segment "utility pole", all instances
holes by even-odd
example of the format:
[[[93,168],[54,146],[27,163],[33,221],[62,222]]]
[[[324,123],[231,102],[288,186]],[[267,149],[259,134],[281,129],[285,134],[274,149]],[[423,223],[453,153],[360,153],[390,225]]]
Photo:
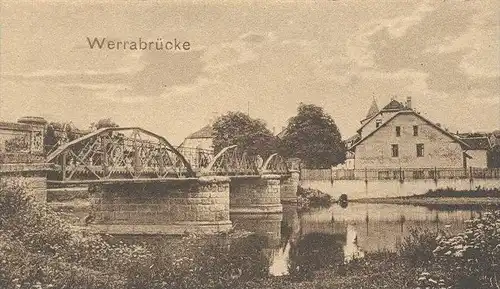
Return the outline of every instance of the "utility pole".
[[[250,103],[248,100],[247,105],[247,115],[250,116],[250,112],[249,114],[250,108]]]

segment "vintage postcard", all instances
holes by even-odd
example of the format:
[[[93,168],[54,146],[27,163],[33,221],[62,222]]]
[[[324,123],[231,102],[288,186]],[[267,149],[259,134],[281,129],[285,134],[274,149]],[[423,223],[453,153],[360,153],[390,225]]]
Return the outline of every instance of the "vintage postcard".
[[[491,0],[349,0],[283,1],[201,0],[189,1],[129,0],[3,0],[0,4],[0,289],[104,289],[285,288],[500,289],[500,1]]]

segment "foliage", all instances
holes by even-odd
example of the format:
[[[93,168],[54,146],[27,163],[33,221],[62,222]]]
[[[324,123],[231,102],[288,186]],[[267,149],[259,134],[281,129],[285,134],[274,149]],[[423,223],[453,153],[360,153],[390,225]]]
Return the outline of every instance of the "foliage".
[[[214,238],[193,236],[171,239],[163,237],[154,244],[133,242],[129,244],[111,236],[102,236],[75,230],[56,213],[44,205],[35,203],[25,194],[25,188],[19,183],[8,184],[3,182],[0,187],[0,288],[77,288],[129,289],[150,288],[156,289],[177,288],[231,288],[236,283],[264,276],[267,268],[259,249],[255,250],[254,245],[264,242],[253,235],[242,238],[231,238],[225,235]],[[246,245],[229,246],[235,242],[247,242]],[[244,247],[249,249],[245,252],[235,249]]]
[[[280,143],[280,151],[284,156],[300,158],[303,164],[309,168],[328,168],[343,162],[345,158],[346,147],[342,141],[340,133],[332,117],[324,112],[323,108],[310,104],[305,104],[301,103],[298,108],[298,114],[290,119],[285,134]]]
[[[487,159],[488,167],[493,168],[500,168],[500,145],[495,145],[487,154]]]
[[[244,150],[251,156],[259,155],[265,159],[276,150],[276,139],[263,121],[258,119],[253,119],[244,113],[238,112],[230,112],[225,115],[219,117],[215,122],[213,126],[215,134],[213,142],[215,153],[230,145],[237,145],[240,149]]]
[[[110,127],[118,127],[120,126],[116,123],[110,118],[103,118],[105,119],[101,119],[95,123],[92,123],[91,126],[92,129],[98,129]]]
[[[315,189],[307,188],[303,188],[299,185],[297,192],[298,202],[300,210],[303,211],[312,208],[323,207],[327,207],[331,206],[334,201],[331,196],[319,190]]]
[[[426,193],[422,195],[417,195],[420,197],[466,197],[470,198],[473,197],[500,197],[500,188],[485,188],[478,186],[473,190],[458,190],[454,188],[450,187],[444,188],[439,188],[435,190],[430,190]]]
[[[3,182],[0,186],[0,264],[0,288],[123,288],[126,279],[121,275],[121,271],[130,268],[133,260],[131,256],[142,252],[141,248],[121,246],[117,247],[111,247],[98,236],[75,232],[60,216],[45,205],[33,203],[30,197],[25,194],[25,190],[21,183],[7,183]]]
[[[415,228],[411,228],[408,236],[404,238],[403,242],[399,246],[398,251],[399,255],[408,260],[414,265],[421,265],[425,264],[429,262],[433,259],[433,248],[435,248],[437,244],[436,238],[438,234],[428,229],[424,229],[417,227]]]
[[[56,147],[62,144],[73,140],[79,137],[78,130],[71,122],[67,123],[51,122],[46,126],[46,130],[44,138],[44,146],[47,153],[51,151]]]
[[[466,221],[467,227],[465,231],[454,236],[439,236],[436,240],[439,244],[433,252],[436,257],[436,263],[444,267],[448,275],[453,277],[455,288],[500,288],[500,211],[494,212],[486,212],[480,217]]]

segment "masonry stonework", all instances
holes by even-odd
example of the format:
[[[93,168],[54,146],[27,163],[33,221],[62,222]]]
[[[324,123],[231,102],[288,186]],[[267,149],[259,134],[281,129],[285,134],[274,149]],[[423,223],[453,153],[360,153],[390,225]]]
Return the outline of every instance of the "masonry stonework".
[[[23,187],[28,195],[32,197],[35,202],[45,203],[47,198],[47,173],[53,169],[50,164],[41,163],[37,164],[24,164],[18,163],[16,164],[0,164],[0,182],[8,184],[17,184]]]
[[[298,187],[300,180],[300,172],[297,170],[294,170],[290,171],[290,176],[288,176],[281,178],[280,184],[280,188],[281,202],[284,203],[293,203],[297,202],[297,193]]]
[[[230,195],[230,209],[231,213],[281,213],[282,209],[280,191],[280,175],[262,175],[260,176],[256,176],[236,178],[231,178]]]
[[[232,226],[229,217],[229,179],[225,177],[202,177],[197,180],[182,180],[159,183],[110,184],[94,185],[89,186],[91,209],[95,219],[92,226],[95,230],[112,234],[171,234],[196,233],[215,233],[229,230]]]

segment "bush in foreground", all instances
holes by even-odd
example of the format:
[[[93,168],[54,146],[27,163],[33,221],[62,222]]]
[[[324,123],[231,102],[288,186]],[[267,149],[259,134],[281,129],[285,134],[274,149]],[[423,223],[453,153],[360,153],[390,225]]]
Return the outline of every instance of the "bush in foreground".
[[[124,288],[128,289],[149,288],[153,289],[180,288],[231,288],[234,283],[265,275],[267,271],[259,251],[247,246],[255,254],[233,250],[229,243],[240,242],[259,243],[255,235],[208,237],[185,236],[181,238],[158,237],[155,243],[145,243],[138,245],[137,239],[130,244],[112,236],[102,236],[75,230],[58,214],[45,205],[34,203],[26,194],[22,185],[1,183],[0,188],[0,288],[36,288],[113,289]],[[246,246],[233,246],[237,248]]]

